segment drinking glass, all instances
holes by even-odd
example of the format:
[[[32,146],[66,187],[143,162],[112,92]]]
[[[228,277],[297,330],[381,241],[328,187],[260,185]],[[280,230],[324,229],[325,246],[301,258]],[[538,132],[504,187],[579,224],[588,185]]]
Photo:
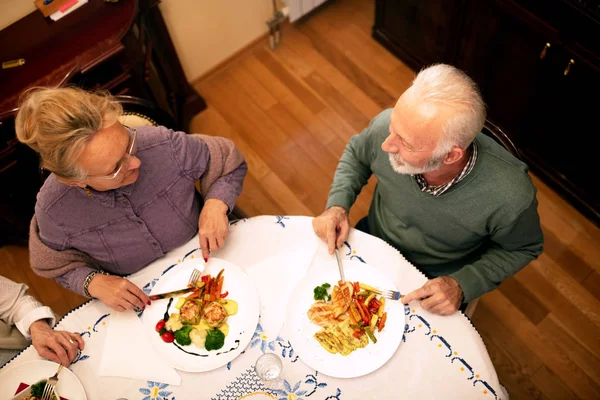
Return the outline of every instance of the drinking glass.
[[[258,376],[263,382],[264,385],[268,388],[274,389],[279,387],[282,383],[281,374],[283,367],[282,359],[277,354],[271,353],[263,353],[257,360],[255,366],[255,371]]]

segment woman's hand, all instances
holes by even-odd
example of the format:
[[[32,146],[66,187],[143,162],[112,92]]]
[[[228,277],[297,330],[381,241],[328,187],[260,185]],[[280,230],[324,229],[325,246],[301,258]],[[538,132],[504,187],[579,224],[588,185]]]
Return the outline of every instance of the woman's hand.
[[[229,223],[227,215],[228,207],[226,203],[218,199],[213,198],[206,200],[200,214],[199,221],[199,234],[200,246],[202,250],[202,256],[206,261],[211,253],[216,251],[223,246],[226,239],[229,233]]]
[[[30,326],[30,331],[32,339],[32,344],[40,356],[61,364],[68,367],[77,355],[79,349],[83,350],[85,344],[79,334],[62,331],[56,331],[52,329],[45,320],[40,320],[33,322]]]
[[[136,308],[142,310],[147,305],[151,304],[148,296],[143,291],[130,281],[124,278],[112,275],[108,275],[96,274],[90,283],[88,289],[89,294],[98,299],[111,308],[118,311],[123,311]]]

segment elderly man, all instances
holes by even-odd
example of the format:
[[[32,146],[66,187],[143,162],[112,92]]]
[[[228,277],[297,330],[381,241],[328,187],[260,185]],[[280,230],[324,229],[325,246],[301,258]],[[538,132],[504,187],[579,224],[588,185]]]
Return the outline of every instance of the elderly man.
[[[312,221],[315,233],[328,244],[330,254],[347,239],[349,230],[348,211],[372,173],[378,178],[368,216],[357,223],[357,228],[379,237],[399,250],[410,261],[431,279],[422,287],[403,297],[404,304],[419,299],[423,308],[438,314],[447,315],[456,311],[464,304],[495,288],[504,280],[538,257],[543,247],[543,237],[537,211],[536,189],[527,173],[528,167],[491,139],[480,132],[485,120],[485,105],[475,83],[461,71],[449,65],[436,64],[421,71],[393,108],[379,113],[361,134],[352,137],[340,160],[329,195],[326,211]]]

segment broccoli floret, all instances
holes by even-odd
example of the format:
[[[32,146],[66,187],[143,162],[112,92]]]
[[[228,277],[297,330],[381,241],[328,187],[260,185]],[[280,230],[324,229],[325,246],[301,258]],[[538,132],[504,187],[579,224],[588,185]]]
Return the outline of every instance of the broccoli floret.
[[[223,347],[225,338],[225,336],[219,329],[214,329],[209,331],[205,342],[205,346],[206,350],[217,350]]]
[[[43,393],[46,382],[46,380],[39,381],[41,382],[36,383],[31,386],[31,395],[35,398],[42,398]]]
[[[185,325],[180,329],[174,332],[175,340],[178,344],[183,346],[186,345],[190,345],[191,343],[190,332],[192,331],[193,327],[190,325]]]

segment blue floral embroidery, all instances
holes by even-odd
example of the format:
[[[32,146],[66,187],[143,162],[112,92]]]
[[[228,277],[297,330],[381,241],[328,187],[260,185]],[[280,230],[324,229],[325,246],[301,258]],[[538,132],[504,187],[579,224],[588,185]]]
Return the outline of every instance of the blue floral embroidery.
[[[169,396],[173,393],[165,390],[170,385],[152,381],[147,381],[147,388],[140,388],[139,390],[142,394],[146,395],[142,400],[152,400],[157,399],[161,400],[175,400],[175,397],[172,397],[169,399]]]
[[[154,279],[145,285],[142,289],[146,294],[150,294],[152,290],[156,284],[158,280],[158,278],[154,278]]]
[[[351,260],[357,258],[360,262],[365,263],[367,262],[361,257],[356,254],[356,250],[352,250],[352,248],[350,244],[346,241],[345,240],[344,245],[348,248],[348,252],[346,254],[349,258]]]
[[[299,381],[295,384],[293,389],[290,384],[287,380],[284,380],[284,390],[278,389],[273,389],[273,393],[279,396],[278,400],[304,400],[302,396],[306,394],[307,390],[300,390],[301,381]]]
[[[266,352],[267,348],[273,352],[275,352],[275,344],[283,342],[285,340],[278,336],[274,341],[267,341],[268,338],[262,327],[260,323],[259,323],[253,336],[250,343],[251,348],[253,348],[260,344],[261,352]]]
[[[287,220],[291,219],[289,217],[281,216],[276,216],[277,220],[276,223],[281,225],[284,229],[285,227],[285,223],[284,225],[283,220]]]
[[[278,343],[282,350],[281,354],[283,358],[289,357],[291,360],[292,358],[291,362],[296,362],[299,358],[295,353],[293,348],[288,339],[287,344],[284,343],[282,339],[278,337],[277,339],[281,339]]]
[[[338,387],[336,394],[336,395],[329,396],[324,400],[334,400],[332,399],[340,400],[341,391]]]
[[[103,315],[99,318],[97,320],[92,327],[88,327],[88,329],[80,334],[82,338],[86,336],[91,338],[92,333],[96,333],[98,332],[97,328],[100,323],[111,314],[109,313]],[[75,363],[89,359],[91,357],[88,355],[83,355],[82,351],[80,350],[79,349],[76,357],[71,364],[75,364]]]
[[[192,255],[195,252],[202,249],[199,248],[196,248],[192,250],[186,254],[183,258],[184,261],[188,256]]]
[[[475,374],[472,368],[464,359],[457,356],[457,352],[452,350],[451,344],[434,329],[426,319],[413,312],[416,310],[411,310],[409,306],[405,304],[405,314],[410,315],[407,322],[404,333],[402,341],[406,341],[407,334],[417,331],[417,329],[425,335],[430,337],[430,342],[437,342],[437,347],[441,348],[445,347],[449,352],[445,355],[446,358],[450,358],[450,362],[453,364],[457,359],[460,363],[461,372],[467,371],[467,380],[473,380],[473,386],[480,384],[485,387],[482,392],[484,395],[491,393],[496,400],[498,397],[496,391],[485,381],[481,379],[479,375]],[[418,328],[426,328],[422,330]],[[412,324],[416,324],[411,327]]]
[[[305,383],[314,385],[314,386],[311,392],[306,395],[308,397],[315,393],[318,388],[323,388],[327,386],[327,383],[321,382],[320,384],[318,381],[318,371],[313,375],[308,375],[307,374]]]
[[[93,331],[96,332],[98,332],[97,329],[96,330],[98,324],[104,319],[110,315],[110,313],[107,313],[100,317],[96,322],[93,327]]]

